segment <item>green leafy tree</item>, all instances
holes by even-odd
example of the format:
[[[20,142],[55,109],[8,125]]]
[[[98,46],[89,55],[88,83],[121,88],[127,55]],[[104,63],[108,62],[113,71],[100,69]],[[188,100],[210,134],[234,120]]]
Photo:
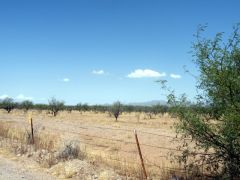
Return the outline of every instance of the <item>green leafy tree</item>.
[[[26,100],[24,101],[20,104],[20,107],[26,111],[26,112],[30,109],[34,107],[34,105],[32,101]]]
[[[118,120],[119,114],[120,116],[122,109],[121,111],[122,107],[122,106],[120,102],[118,101],[114,103],[113,104],[110,108],[110,111],[113,116],[114,116],[116,121]]]
[[[193,107],[184,95],[180,98],[178,98],[171,92],[168,97],[172,113],[180,119],[177,128],[178,132],[183,135],[184,138],[188,137],[196,142],[195,148],[190,148],[186,139],[183,145],[184,150],[181,159],[185,163],[190,161],[190,156],[196,160],[192,163],[198,166],[199,160],[204,161],[205,166],[211,173],[219,176],[222,178],[231,179],[240,178],[240,41],[239,24],[233,28],[233,32],[228,40],[223,40],[223,33],[217,33],[213,39],[208,39],[201,37],[206,27],[200,27],[196,35],[196,41],[194,42],[192,51],[194,59],[200,73],[198,80],[197,87],[199,91],[197,98],[197,102]],[[196,156],[195,151],[202,151],[206,153],[202,156]]]
[[[34,107],[34,109],[41,110],[41,111],[44,110],[48,110],[49,108],[50,107],[46,104],[35,104]]]
[[[79,103],[75,106],[75,110],[76,110],[80,112],[82,111],[82,105],[83,104]]]
[[[86,103],[82,105],[82,111],[85,111],[83,112],[90,110],[90,108],[88,104]]]
[[[155,105],[151,107],[151,112],[155,114],[155,115],[160,113],[160,114],[164,115],[163,114],[167,112],[168,108],[166,105],[162,105],[158,104],[159,105]]]
[[[69,113],[71,113],[74,109],[74,107],[72,106],[65,106],[65,110]]]
[[[57,116],[58,112],[64,109],[64,102],[62,101],[55,100],[57,99],[53,97],[53,99],[52,97],[49,101],[49,108],[53,115],[56,116]]]
[[[1,106],[1,108],[4,109],[9,113],[16,107],[16,104],[12,98],[6,98],[2,101]]]
[[[123,106],[122,107],[123,111],[126,112],[131,113],[129,112],[133,112],[137,109],[132,105],[125,105]]]

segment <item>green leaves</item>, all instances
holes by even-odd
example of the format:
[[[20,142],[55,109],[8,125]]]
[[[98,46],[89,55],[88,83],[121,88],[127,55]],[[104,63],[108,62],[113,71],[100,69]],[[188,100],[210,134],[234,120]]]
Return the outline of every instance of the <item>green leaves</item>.
[[[206,162],[208,169],[217,175],[221,175],[230,179],[236,177],[240,177],[240,93],[240,34],[239,29],[240,25],[234,27],[232,36],[225,43],[223,40],[223,33],[217,33],[213,39],[202,38],[201,34],[205,29],[207,27],[201,26],[196,35],[196,42],[193,43],[192,50],[195,64],[196,63],[200,73],[199,80],[197,86],[203,93],[197,96],[197,104],[190,104],[185,96],[177,98],[172,90],[168,96],[168,101],[171,107],[171,113],[179,118],[179,122],[177,125],[177,132],[181,133],[183,137],[189,137],[197,143],[193,151],[197,149],[206,152],[208,152],[210,148],[214,153],[208,156],[198,157],[192,155],[195,154],[188,151],[192,150],[184,140],[185,144],[183,147],[182,161],[186,164],[194,164],[194,161],[190,163],[188,156],[190,156],[198,162],[201,160]]]
[[[23,101],[20,105],[21,109],[22,108],[26,111],[27,111],[32,108],[34,107],[32,106],[34,106],[32,101],[26,100],[27,101]]]
[[[1,108],[5,109],[9,114],[16,106],[16,104],[12,98],[5,98],[1,103]]]
[[[116,122],[118,119],[119,115],[120,115],[122,110],[122,106],[120,102],[118,101],[114,103],[113,104],[110,108],[110,112],[114,115]]]
[[[55,117],[59,111],[64,109],[64,102],[62,101],[55,100],[57,99],[53,97],[53,98],[49,100],[49,108]]]

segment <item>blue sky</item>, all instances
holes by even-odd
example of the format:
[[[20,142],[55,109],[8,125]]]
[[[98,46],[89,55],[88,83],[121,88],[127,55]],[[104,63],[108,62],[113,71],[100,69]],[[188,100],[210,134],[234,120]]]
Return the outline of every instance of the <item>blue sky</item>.
[[[169,81],[169,85],[179,93],[185,93],[192,99],[195,94],[195,80],[188,74],[184,73],[183,65],[187,65],[189,70],[197,74],[196,66],[191,62],[192,58],[190,53],[191,44],[194,40],[193,35],[196,31],[198,25],[208,23],[208,28],[205,35],[209,37],[220,31],[231,32],[232,26],[240,21],[240,15],[239,11],[240,1],[236,0],[203,0],[199,1],[193,0],[152,0],[148,1],[134,0],[37,0],[0,1],[0,63],[1,67],[0,74],[0,98],[9,96],[19,100],[30,99],[38,103],[46,103],[49,98],[53,96],[70,104],[75,104],[79,102],[93,104],[111,103],[114,101],[119,100],[125,103],[165,99],[164,93],[155,81],[159,79],[165,79]]]

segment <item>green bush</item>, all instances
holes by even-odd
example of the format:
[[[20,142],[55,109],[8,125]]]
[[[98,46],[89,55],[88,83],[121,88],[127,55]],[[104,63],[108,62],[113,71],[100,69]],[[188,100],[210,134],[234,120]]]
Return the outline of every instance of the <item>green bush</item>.
[[[179,133],[183,134],[183,137],[189,137],[197,143],[195,149],[191,148],[186,140],[183,145],[184,151],[181,157],[181,161],[187,163],[190,156],[197,160],[192,163],[198,166],[199,158],[193,151],[200,151],[207,152],[205,155],[200,157],[201,162],[204,162],[205,166],[211,173],[213,175],[228,179],[240,178],[240,40],[239,25],[233,28],[233,33],[228,40],[224,41],[223,33],[217,33],[213,39],[206,39],[201,36],[206,27],[200,27],[196,35],[196,41],[194,42],[192,51],[194,59],[200,73],[197,86],[199,93],[197,97],[197,103],[193,106],[189,102],[185,96],[178,98],[172,92],[168,97],[172,114],[178,117],[180,121],[177,126],[177,129]],[[211,148],[212,153],[207,154]]]

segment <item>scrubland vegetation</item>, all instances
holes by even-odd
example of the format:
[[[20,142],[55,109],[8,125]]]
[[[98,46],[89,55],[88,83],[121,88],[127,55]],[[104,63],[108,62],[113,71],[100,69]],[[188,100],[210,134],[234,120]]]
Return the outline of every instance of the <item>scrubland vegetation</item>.
[[[175,160],[175,155],[179,154],[178,147],[180,145],[179,140],[175,138],[174,125],[174,119],[167,114],[158,114],[150,116],[144,112],[134,112],[130,113],[124,112],[120,115],[116,123],[114,116],[109,116],[108,112],[103,113],[90,111],[81,112],[74,110],[70,113],[67,111],[60,111],[56,117],[44,110],[41,113],[36,110],[30,110],[27,114],[22,110],[15,109],[9,114],[3,109],[0,114],[1,129],[2,147],[8,147],[17,155],[35,159],[42,167],[54,169],[62,163],[66,163],[75,159],[87,161],[91,166],[102,167],[105,169],[112,168],[123,180],[127,177],[131,179],[144,179],[138,153],[136,142],[134,138],[134,129],[138,130],[137,131],[148,177],[154,179],[164,178],[169,178],[175,175],[182,177],[190,177],[197,174],[201,177],[199,168],[194,170],[184,171],[183,167]],[[33,121],[35,132],[34,131],[35,144],[31,144],[31,140],[30,125],[28,121],[28,114],[32,114]]]
[[[239,26],[235,27],[232,34],[226,42],[223,41],[223,33],[218,33],[212,40],[201,37],[206,27],[201,26],[196,35],[196,40],[192,48],[192,53],[200,74],[197,78],[198,82],[197,87],[200,91],[195,101],[190,102],[185,95],[177,97],[172,89],[167,86],[166,81],[160,81],[164,90],[168,92],[168,105],[158,105],[149,107],[124,105],[117,101],[110,106],[79,104],[72,106],[65,105],[63,101],[59,101],[54,98],[50,99],[48,104],[34,104],[28,100],[18,104],[12,99],[8,98],[1,101],[0,126],[1,146],[10,148],[17,154],[35,158],[39,163],[48,168],[63,167],[58,164],[75,159],[87,161],[89,165],[113,169],[115,174],[111,177],[105,176],[106,179],[114,179],[113,177],[121,179],[146,179],[141,166],[133,130],[137,130],[148,178],[153,179],[240,179],[240,57],[240,43]],[[34,123],[34,138],[30,132],[28,120],[29,114]],[[77,169],[74,173],[66,175],[65,179],[76,176],[80,177],[81,173]],[[55,176],[59,175],[55,170]],[[34,144],[31,139],[35,138]]]

